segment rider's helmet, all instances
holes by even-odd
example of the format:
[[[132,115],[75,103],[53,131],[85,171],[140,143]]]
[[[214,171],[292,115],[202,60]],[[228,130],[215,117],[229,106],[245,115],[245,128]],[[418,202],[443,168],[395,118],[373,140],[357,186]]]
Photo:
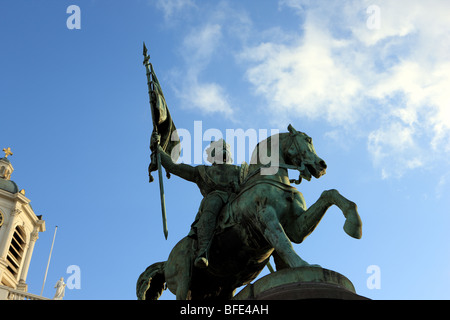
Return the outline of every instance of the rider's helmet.
[[[225,142],[225,140],[221,139],[217,141],[211,141],[211,142],[209,146],[205,151],[207,155],[207,161],[213,164],[215,163],[218,164],[224,164],[224,163],[228,164],[232,163],[232,161],[230,149],[230,145]]]

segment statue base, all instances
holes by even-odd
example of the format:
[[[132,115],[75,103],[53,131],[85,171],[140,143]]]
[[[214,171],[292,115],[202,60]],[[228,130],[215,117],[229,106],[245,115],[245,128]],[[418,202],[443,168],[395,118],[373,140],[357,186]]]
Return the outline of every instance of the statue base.
[[[344,276],[334,271],[317,267],[301,267],[285,269],[266,275],[252,284],[248,285],[232,298],[235,300],[292,300],[315,299],[330,299],[353,300],[369,300],[368,298],[358,295],[351,281]]]

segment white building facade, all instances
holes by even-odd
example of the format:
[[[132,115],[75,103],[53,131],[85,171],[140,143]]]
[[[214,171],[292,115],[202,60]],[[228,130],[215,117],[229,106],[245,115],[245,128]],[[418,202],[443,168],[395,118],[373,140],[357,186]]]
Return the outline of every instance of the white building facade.
[[[11,180],[11,175],[14,170],[10,160],[6,158],[12,154],[9,149],[2,149],[5,153],[5,157],[0,159],[0,300],[19,299],[42,299],[42,297],[26,293],[28,289],[26,281],[28,270],[36,241],[37,241],[39,233],[45,231],[45,222],[41,216],[37,216],[30,205],[30,201],[25,195],[24,190],[20,190],[15,182]]]

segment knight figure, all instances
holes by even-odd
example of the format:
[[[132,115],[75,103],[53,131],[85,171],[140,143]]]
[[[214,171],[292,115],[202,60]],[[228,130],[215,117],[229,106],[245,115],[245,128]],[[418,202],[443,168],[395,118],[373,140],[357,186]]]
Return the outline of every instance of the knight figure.
[[[193,265],[199,268],[204,268],[208,267],[208,252],[216,224],[218,215],[231,196],[239,191],[240,173],[241,167],[232,164],[231,154],[229,150],[229,145],[222,139],[211,142],[210,146],[206,149],[207,159],[212,165],[208,166],[203,165],[193,166],[182,163],[177,164],[173,162],[171,157],[163,150],[159,144],[159,135],[153,133],[151,143],[151,149],[157,148],[160,153],[162,166],[170,173],[172,173],[188,181],[194,182],[199,188],[203,198],[188,236],[197,239],[198,245],[197,255]]]

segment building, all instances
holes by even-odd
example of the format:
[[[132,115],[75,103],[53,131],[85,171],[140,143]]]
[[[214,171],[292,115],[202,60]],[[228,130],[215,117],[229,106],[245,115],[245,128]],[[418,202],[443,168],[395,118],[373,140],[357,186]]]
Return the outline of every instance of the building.
[[[45,298],[27,293],[28,287],[26,282],[28,270],[36,241],[37,241],[39,233],[45,231],[45,222],[42,217],[35,214],[30,204],[30,200],[25,195],[25,191],[19,189],[16,183],[10,179],[14,170],[8,156],[12,155],[10,148],[2,149],[5,153],[4,158],[0,158],[0,300],[21,299],[45,299]]]

